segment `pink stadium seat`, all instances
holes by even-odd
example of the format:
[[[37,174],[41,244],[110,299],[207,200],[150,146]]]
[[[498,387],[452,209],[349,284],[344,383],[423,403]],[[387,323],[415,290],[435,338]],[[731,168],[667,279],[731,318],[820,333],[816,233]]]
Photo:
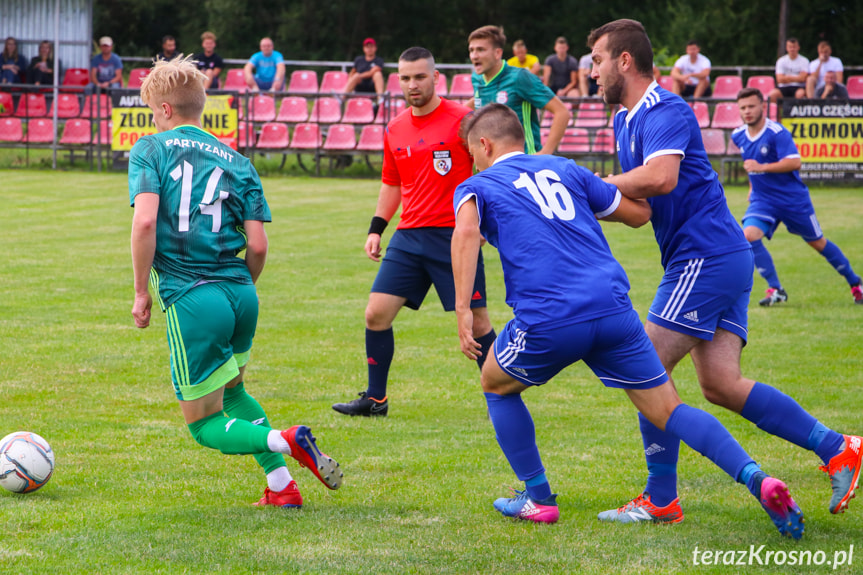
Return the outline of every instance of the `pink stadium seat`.
[[[76,91],[81,92],[84,86],[87,86],[89,82],[89,73],[87,69],[83,68],[70,68],[65,71],[61,84],[65,91]]]
[[[296,70],[291,73],[290,81],[287,92],[307,94],[316,94],[318,90],[317,72],[310,70]]]
[[[716,104],[714,111],[713,120],[711,126],[712,128],[727,129],[732,129],[736,128],[742,124],[738,107],[736,102],[724,102]]]
[[[79,117],[86,118],[97,118],[95,117],[107,118],[111,117],[112,105],[110,98],[105,94],[93,94],[85,96],[84,104]]]
[[[367,98],[352,98],[347,100],[344,114],[341,120],[343,123],[360,124],[368,124],[374,122],[374,116],[373,101]]]
[[[275,101],[274,97],[259,94],[248,98],[248,117],[246,117],[246,103],[241,99],[239,105],[239,119],[243,119],[255,122],[269,122],[275,120],[276,114]]]
[[[275,121],[290,123],[298,123],[307,121],[309,113],[308,110],[308,103],[306,97],[296,96],[290,96],[282,99],[278,115]]]
[[[443,73],[439,73],[439,77],[438,81],[436,85],[436,93],[440,96],[447,96],[448,92],[447,85],[447,76]]]
[[[57,109],[57,117],[61,119],[65,119],[77,117],[80,113],[80,107],[77,94],[66,94],[64,93],[59,95],[54,101],[48,115],[53,118],[55,105]]]
[[[573,125],[578,128],[591,128],[606,127],[608,120],[607,112],[603,103],[581,103],[576,113]]]
[[[846,87],[849,94],[849,99],[863,99],[863,76],[856,75],[858,76],[848,76],[847,81]]]
[[[723,129],[707,128],[701,130],[702,137],[705,149],[708,155],[721,155],[725,154],[726,149],[725,134]]]
[[[29,143],[52,143],[54,136],[53,120],[44,118],[34,119],[29,121],[27,127],[27,132],[24,137],[23,141]]]
[[[552,123],[553,115],[549,110],[543,110],[541,121],[541,127],[550,127]],[[570,112],[572,112],[573,104],[570,102],[564,102],[564,104]],[[570,119],[569,125],[571,125],[572,119]]]
[[[69,121],[65,124],[62,136],[58,142],[63,145],[81,145],[90,144],[92,137],[91,121],[84,119],[75,119]]]
[[[257,148],[262,149],[284,149],[288,147],[289,142],[288,125],[275,122],[270,122],[263,125],[257,142]]]
[[[249,122],[240,121],[238,124],[238,142],[237,147],[240,149],[246,149],[254,146],[256,139],[255,128],[253,124]]]
[[[710,124],[710,119],[708,105],[704,102],[693,102],[691,106],[696,117],[699,128],[707,128]]]
[[[112,131],[113,122],[109,121],[102,121],[98,123],[97,135],[94,135],[93,143],[109,146],[111,145],[112,137],[113,136]]]
[[[334,97],[320,97],[314,101],[309,118],[309,122],[330,123],[338,123],[341,118],[341,105],[338,99]]]
[[[296,126],[290,147],[297,149],[316,149],[322,147],[322,137],[319,125],[312,123],[301,123]]]
[[[726,151],[726,155],[740,155],[741,152],[737,145],[734,142],[730,136],[728,139]]]
[[[128,86],[129,89],[139,89],[143,80],[149,73],[150,69],[148,68],[135,68],[130,71]]]
[[[13,114],[14,110],[13,98],[11,94],[7,92],[0,92],[0,117],[10,116]]]
[[[395,99],[391,98],[386,105],[380,105],[378,108],[377,114],[374,121],[376,123],[383,123],[388,122],[402,112],[406,107],[406,103],[404,99]]]
[[[376,124],[371,124],[363,126],[357,146],[357,150],[374,151],[383,151],[384,135],[383,126]]]
[[[38,93],[28,93],[20,97],[17,109],[15,113],[15,117],[25,118],[44,117],[47,113],[47,104],[44,94]]]
[[[401,97],[403,93],[400,86],[398,74],[397,71],[389,74],[387,81],[386,91],[390,96],[394,96]]]
[[[778,105],[775,103],[769,103],[768,108],[768,118],[775,121],[777,120],[778,112]]]
[[[661,87],[672,92],[674,83],[673,78],[669,75],[664,75],[659,78],[658,82]]]
[[[474,96],[474,91],[471,80],[471,73],[462,73],[460,74],[455,74],[453,77],[449,93],[450,98],[470,98]]]
[[[243,93],[247,90],[247,87],[244,76],[244,72],[242,68],[227,69],[226,81],[223,88],[225,90]]]
[[[589,131],[584,128],[577,128],[573,127],[566,130],[563,137],[560,142],[557,151],[564,153],[585,153],[590,152],[591,148],[590,144]]]
[[[712,98],[717,99],[722,99],[735,100],[738,92],[742,89],[742,80],[740,76],[732,75],[717,76],[713,91]]]
[[[775,87],[775,79],[771,76],[761,75],[763,76],[752,76],[748,78],[746,85],[749,88],[756,88],[761,92],[765,99],[767,98],[769,94]]]
[[[326,140],[323,147],[326,150],[353,150],[357,144],[354,126],[349,124],[335,124],[329,127]]]
[[[604,128],[597,131],[592,148],[591,149],[593,153],[614,154],[616,151],[616,144],[613,129],[608,128]]]
[[[343,93],[348,80],[348,73],[341,71],[327,71],[323,73],[320,89],[320,93]]]
[[[7,118],[9,117],[0,119],[0,142],[21,142],[23,138],[22,122],[20,118]]]

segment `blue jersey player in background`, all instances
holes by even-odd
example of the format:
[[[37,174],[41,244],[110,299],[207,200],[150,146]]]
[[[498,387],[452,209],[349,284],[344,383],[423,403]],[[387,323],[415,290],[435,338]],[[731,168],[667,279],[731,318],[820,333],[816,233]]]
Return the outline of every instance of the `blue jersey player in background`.
[[[542,385],[567,366],[582,359],[607,387],[622,388],[644,417],[709,458],[735,479],[748,478],[747,485],[783,533],[799,537],[803,534],[802,515],[783,482],[765,475],[715,417],[681,403],[630,301],[628,278],[610,251],[597,219],[606,219],[640,227],[651,217],[647,201],[624,198],[618,190],[569,160],[560,157],[523,154],[524,133],[516,113],[502,104],[490,104],[479,110],[462,130],[479,173],[460,184],[455,193],[456,226],[451,243],[459,337],[464,355],[475,360],[482,346],[472,337],[471,292],[482,235],[500,251],[506,289],[506,298],[515,315],[496,339],[491,350],[495,361],[484,362],[481,381],[497,440],[518,478],[526,483],[525,490],[495,501],[493,506],[505,516],[534,522],[555,523],[560,515],[536,445],[534,423],[520,395],[530,387]]]
[[[744,160],[743,167],[748,172],[751,189],[749,200],[750,204],[743,218],[743,231],[752,248],[756,269],[768,283],[767,296],[758,302],[764,307],[787,301],[788,297],[780,282],[771,256],[762,242],[763,236],[771,239],[780,223],[784,223],[790,232],[800,236],[829,262],[848,282],[855,304],[863,304],[863,293],[860,276],[856,274],[840,248],[825,238],[818,222],[808,189],[800,177],[801,157],[789,131],[780,124],[765,117],[763,94],[757,89],[745,88],[738,93],[737,102],[744,125],[735,130],[731,137],[740,150]]]
[[[722,187],[706,155],[695,115],[685,101],[658,86],[653,77],[653,50],[643,25],[633,20],[615,20],[593,31],[589,37],[594,65],[592,74],[604,92],[606,103],[623,105],[613,122],[622,174],[605,178],[629,198],[647,198],[652,208],[651,219],[665,272],[648,314],[646,330],[669,374],[687,354],[691,356],[705,399],[742,415],[765,431],[816,453],[822,460],[831,480],[832,496],[829,505],[831,513],[842,513],[855,491],[861,467],[861,437],[843,435],[822,425],[792,398],[773,387],[741,376],[740,356],[747,337],[747,313],[752,284],[753,260],[748,242],[727,207]],[[680,522],[684,518],[676,491],[679,441],[640,415],[640,425],[648,468],[648,480],[644,492],[621,508],[600,513],[600,520],[627,522]]]

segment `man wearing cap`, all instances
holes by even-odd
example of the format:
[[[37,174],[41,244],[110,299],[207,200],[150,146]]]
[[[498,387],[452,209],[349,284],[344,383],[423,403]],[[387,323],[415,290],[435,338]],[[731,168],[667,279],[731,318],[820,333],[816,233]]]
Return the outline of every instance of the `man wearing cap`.
[[[345,87],[345,93],[355,92],[375,93],[380,97],[384,94],[385,84],[383,72],[384,60],[376,55],[377,50],[376,41],[371,37],[364,39],[363,46],[364,55],[357,57],[349,74],[348,82]]]
[[[104,36],[99,39],[99,45],[101,54],[95,56],[91,59],[90,70],[90,79],[91,83],[87,88],[87,92],[91,93],[95,92],[97,86],[103,90],[110,88],[122,88],[122,70],[123,64],[121,59],[115,54],[113,54],[113,41],[111,37]]]

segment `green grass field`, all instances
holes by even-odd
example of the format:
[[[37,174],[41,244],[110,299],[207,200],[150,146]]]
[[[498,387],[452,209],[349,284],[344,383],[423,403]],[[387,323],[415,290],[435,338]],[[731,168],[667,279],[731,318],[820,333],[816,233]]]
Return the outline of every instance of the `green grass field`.
[[[600,525],[595,513],[622,504],[642,489],[645,472],[635,413],[622,392],[606,389],[580,364],[525,397],[536,421],[538,441],[553,489],[560,494],[561,521],[553,527],[515,523],[494,513],[490,503],[517,482],[495,441],[474,366],[459,353],[453,314],[444,314],[433,294],[419,312],[403,311],[396,323],[396,354],[391,374],[389,418],[348,420],[329,408],[366,388],[362,314],[377,267],[361,251],[380,185],[373,180],[282,178],[263,181],[275,221],[268,226],[271,253],[259,286],[262,313],[246,386],[258,398],[276,427],[310,424],[323,450],[339,460],[346,475],[343,488],[331,493],[289,460],[307,503],[302,510],[256,509],[266,481],[251,457],[226,456],[196,445],[183,423],[170,386],[163,314],[157,312],[149,330],[135,330],[130,313],[133,294],[128,240],[131,219],[125,175],[8,170],[0,173],[5,254],[0,277],[0,435],[23,428],[44,435],[56,452],[56,473],[44,490],[25,496],[0,492],[0,568],[5,573],[747,573],[829,572],[833,566],[693,566],[693,551],[720,550],[822,551],[827,560],[855,545],[852,564],[836,571],[859,574],[863,560],[863,502],[853,501],[849,513],[834,517],[826,510],[831,488],[814,455],[763,433],[739,417],[705,403],[688,360],[674,373],[683,400],[716,414],[767,471],[786,480],[807,516],[805,538],[798,542],[781,538],[749,492],[690,449],[682,448],[680,492],[687,520],[676,527]],[[765,283],[756,277],[743,370],[750,376],[780,386],[828,425],[845,432],[861,432],[861,306],[854,306],[845,283],[816,252],[783,231],[769,244],[791,301],[772,310],[757,307]],[[644,317],[661,273],[651,230],[606,226],[611,246],[631,277],[633,302]],[[862,271],[863,245],[860,240],[863,198],[859,189],[814,189],[813,193],[823,228]],[[499,329],[509,318],[496,251],[486,248],[491,317]],[[745,209],[745,189],[731,188],[728,200],[737,216]]]

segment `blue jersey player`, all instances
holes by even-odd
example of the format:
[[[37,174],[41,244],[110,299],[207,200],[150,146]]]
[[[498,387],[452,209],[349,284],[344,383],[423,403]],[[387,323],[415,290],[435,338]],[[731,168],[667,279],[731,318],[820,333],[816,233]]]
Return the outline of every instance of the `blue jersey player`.
[[[833,494],[828,507],[832,513],[843,512],[855,491],[861,467],[861,437],[842,435],[822,425],[793,399],[773,387],[741,376],[740,357],[747,335],[747,308],[751,291],[753,261],[748,242],[727,207],[722,187],[707,157],[695,116],[690,107],[679,97],[657,86],[652,73],[653,51],[644,27],[634,20],[617,20],[592,31],[589,38],[594,65],[592,72],[609,104],[622,104],[623,108],[614,118],[614,128],[622,174],[606,178],[628,198],[647,198],[652,208],[651,220],[665,272],[647,317],[646,330],[668,374],[688,353],[692,358],[703,393],[708,400],[742,415],[761,429],[816,453],[826,465],[821,468],[829,473]],[[647,489],[625,506],[599,514],[601,520],[627,522],[680,522],[683,517],[676,490],[679,441],[640,415],[640,425],[648,468]]]
[[[829,262],[848,282],[856,304],[863,304],[863,290],[861,286],[861,277],[854,272],[848,260],[839,247],[825,238],[818,222],[807,187],[800,178],[801,157],[788,129],[765,117],[763,96],[758,89],[746,88],[738,93],[737,102],[744,125],[735,130],[730,137],[740,149],[744,160],[743,167],[748,172],[751,188],[749,199],[750,204],[743,218],[743,232],[752,247],[756,269],[768,283],[767,296],[758,302],[764,307],[787,301],[788,297],[780,282],[771,256],[762,242],[763,236],[771,239],[781,221],[790,232],[800,236]]]
[[[482,235],[500,251],[507,299],[515,314],[491,347],[494,360],[484,362],[481,381],[497,440],[518,478],[526,483],[525,490],[495,501],[493,506],[506,517],[551,524],[560,518],[555,495],[551,491],[535,440],[534,423],[520,395],[530,387],[542,385],[567,366],[582,359],[607,387],[623,389],[644,417],[706,456],[735,479],[744,481],[782,531],[799,538],[803,533],[802,515],[782,481],[766,476],[714,416],[681,403],[628,298],[628,278],[611,253],[596,218],[607,219],[638,227],[649,221],[650,209],[644,200],[632,200],[570,160],[552,156],[534,156],[523,154],[524,134],[517,115],[505,105],[493,104],[481,108],[463,130],[479,173],[460,184],[455,193],[456,226],[451,243],[459,337],[463,353],[474,360],[482,347],[472,336],[471,292]]]

